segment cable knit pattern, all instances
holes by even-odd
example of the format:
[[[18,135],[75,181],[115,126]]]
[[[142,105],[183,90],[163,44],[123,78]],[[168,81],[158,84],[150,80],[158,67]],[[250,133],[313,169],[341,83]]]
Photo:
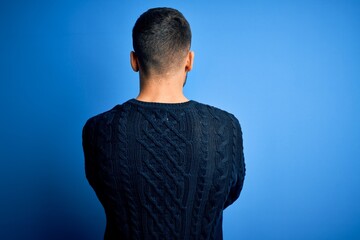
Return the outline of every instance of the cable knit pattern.
[[[201,218],[203,214],[205,205],[203,200],[207,198],[205,188],[205,183],[207,171],[208,156],[209,138],[208,134],[209,128],[208,115],[204,110],[203,106],[198,105],[197,110],[199,115],[200,131],[200,137],[199,139],[200,143],[199,147],[200,153],[200,160],[199,165],[200,163],[199,169],[197,175],[197,183],[196,181],[197,187],[195,194],[194,205],[192,214],[193,216],[193,222],[191,231],[191,235],[192,239],[199,239],[200,236],[201,226],[200,224],[202,219]]]
[[[223,210],[237,199],[242,189],[245,173],[245,167],[243,151],[242,134],[239,122],[234,116],[220,109],[193,101],[174,104],[140,102],[132,99],[88,120],[83,129],[83,144],[86,176],[105,210],[107,222],[104,239],[222,239],[222,222]]]

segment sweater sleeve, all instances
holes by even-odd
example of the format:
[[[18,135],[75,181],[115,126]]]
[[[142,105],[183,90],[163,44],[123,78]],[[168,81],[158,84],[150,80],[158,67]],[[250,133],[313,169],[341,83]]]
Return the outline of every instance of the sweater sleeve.
[[[90,118],[85,124],[82,131],[82,143],[84,155],[85,169],[85,174],[88,181],[90,185],[94,188],[95,186],[96,165],[95,158],[95,145],[94,141],[95,141],[94,137],[95,133],[94,134],[95,128],[95,122],[94,118]]]
[[[233,131],[233,172],[232,177],[233,179],[229,194],[227,200],[226,200],[224,209],[236,201],[240,195],[243,186],[245,174],[245,165],[243,149],[243,145],[242,132],[241,127],[238,120],[234,117],[233,118],[232,117],[234,133]]]

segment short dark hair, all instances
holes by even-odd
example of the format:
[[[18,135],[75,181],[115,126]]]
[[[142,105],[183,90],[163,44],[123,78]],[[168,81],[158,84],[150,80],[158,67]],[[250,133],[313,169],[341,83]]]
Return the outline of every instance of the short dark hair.
[[[141,15],[137,20],[132,31],[133,47],[142,69],[145,75],[151,70],[162,73],[174,67],[180,63],[189,51],[191,43],[191,30],[188,22],[183,15],[178,10],[170,8],[152,8]]]

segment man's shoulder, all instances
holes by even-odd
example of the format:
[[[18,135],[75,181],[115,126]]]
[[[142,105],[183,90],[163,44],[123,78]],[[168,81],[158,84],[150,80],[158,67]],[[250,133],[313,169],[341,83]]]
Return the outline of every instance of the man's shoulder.
[[[221,121],[228,120],[238,122],[238,120],[233,113],[227,111],[221,108],[213,106],[212,105],[203,103],[197,102],[198,108],[200,108],[207,112],[210,116],[223,120]]]
[[[112,121],[113,118],[116,113],[120,112],[123,107],[123,106],[119,104],[110,109],[95,115],[89,118],[86,122],[84,126],[84,128],[92,128],[100,126],[98,125],[103,125]]]

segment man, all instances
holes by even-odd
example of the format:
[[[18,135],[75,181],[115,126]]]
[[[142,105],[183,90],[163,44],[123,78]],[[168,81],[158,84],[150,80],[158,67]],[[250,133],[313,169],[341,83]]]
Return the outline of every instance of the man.
[[[222,239],[222,222],[223,210],[237,199],[242,189],[245,172],[243,152],[242,134],[238,120],[232,115],[222,110],[187,99],[182,91],[188,73],[193,67],[194,53],[190,51],[191,37],[190,26],[182,14],[175,9],[165,8],[153,8],[142,14],[136,22],[133,31],[133,43],[134,51],[130,53],[131,65],[135,72],[139,72],[140,84],[140,92],[136,99],[132,99],[88,120],[83,129],[83,143],[86,177],[104,208],[107,222],[104,239]]]

